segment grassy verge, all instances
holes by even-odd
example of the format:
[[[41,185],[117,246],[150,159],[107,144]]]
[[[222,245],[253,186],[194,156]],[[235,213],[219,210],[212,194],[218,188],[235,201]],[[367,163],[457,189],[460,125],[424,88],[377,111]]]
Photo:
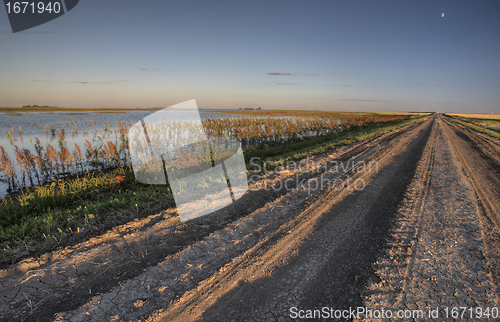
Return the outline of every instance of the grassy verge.
[[[43,246],[58,244],[70,236],[81,234],[85,236],[93,231],[106,229],[138,217],[144,217],[172,203],[173,198],[168,186],[156,185],[145,185],[136,181],[131,168],[121,168],[106,172],[100,172],[65,180],[60,180],[44,186],[38,187],[14,197],[3,199],[0,205],[0,247],[3,251],[2,257],[17,256],[28,253]],[[272,144],[257,148],[249,148],[244,152],[248,170],[252,167],[250,160],[255,157],[259,158],[259,162],[274,161],[277,166],[279,161],[288,160],[299,160],[309,155],[322,154],[339,146],[361,141],[381,133],[425,119],[429,115],[411,119],[369,124],[338,133],[281,144]]]
[[[497,132],[493,130],[490,130],[482,126],[473,124],[462,119],[453,116],[447,115],[445,114],[448,120],[449,120],[455,123],[460,124],[478,132],[482,133],[494,138],[500,139],[500,133]]]
[[[136,181],[132,169],[118,169],[104,173],[96,173],[68,180],[59,180],[48,185],[34,188],[32,191],[23,193],[18,196],[2,200],[0,207],[0,246],[3,251],[3,257],[32,250],[44,245],[51,245],[59,243],[69,236],[77,234],[88,234],[95,230],[99,231],[135,218],[146,215],[166,205],[173,200],[169,187],[157,185],[145,185]]]

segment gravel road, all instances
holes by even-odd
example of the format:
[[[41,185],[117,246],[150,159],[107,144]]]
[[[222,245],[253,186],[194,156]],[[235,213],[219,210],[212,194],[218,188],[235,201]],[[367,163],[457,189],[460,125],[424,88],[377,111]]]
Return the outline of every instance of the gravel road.
[[[451,140],[456,140],[449,125],[442,121],[436,122],[414,181],[410,185],[409,193],[403,207],[399,210],[385,254],[378,258],[374,266],[378,282],[370,282],[363,294],[364,306],[381,314],[382,309],[391,310],[394,318],[385,317],[386,321],[408,320],[421,321],[434,319],[442,321],[467,320],[495,320],[491,317],[484,315],[488,308],[498,307],[498,292],[493,278],[496,274],[488,264],[497,265],[498,258],[497,254],[488,252],[485,242],[489,240],[489,247],[499,248],[490,242],[499,236],[496,227],[485,215],[478,202],[475,190],[456,154]],[[489,257],[490,262],[485,258],[485,254]]]
[[[282,321],[319,317],[342,321],[347,320],[454,320],[455,308],[466,307],[461,320],[493,320],[494,307],[498,307],[500,254],[499,214],[500,196],[500,143],[435,115],[429,119],[323,155],[303,160],[303,168],[253,177],[248,193],[234,205],[219,212],[182,224],[172,209],[121,226],[83,243],[62,248],[35,258],[29,258],[0,271],[0,321]],[[408,314],[404,319],[398,318],[397,313]]]

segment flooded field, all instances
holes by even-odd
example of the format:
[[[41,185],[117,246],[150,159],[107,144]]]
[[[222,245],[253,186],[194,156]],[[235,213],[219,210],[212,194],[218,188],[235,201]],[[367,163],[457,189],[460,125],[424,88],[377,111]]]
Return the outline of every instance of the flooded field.
[[[8,155],[13,161],[13,165],[19,174],[19,166],[15,161],[14,147],[29,149],[34,154],[36,139],[39,138],[41,146],[46,147],[50,145],[57,148],[58,142],[58,132],[64,131],[64,139],[71,153],[76,144],[82,148],[88,139],[94,146],[110,140],[115,144],[119,138],[118,128],[120,123],[127,128],[155,111],[148,110],[138,110],[140,111],[93,112],[52,112],[0,113],[0,144]],[[201,119],[215,118],[234,117],[233,113],[220,113],[216,111],[206,110],[200,112]],[[0,181],[0,197],[6,194],[8,187],[7,183]]]
[[[127,135],[130,128],[137,122],[156,112],[149,110],[133,111],[92,111],[8,113],[0,114],[0,130],[7,134],[0,137],[0,195],[4,196],[8,192],[51,182],[74,175],[92,172],[96,169],[103,170],[127,167],[130,165],[130,154]],[[351,129],[418,117],[418,115],[392,115],[372,113],[358,113],[305,111],[272,111],[200,110],[200,116],[204,130],[209,137],[224,137],[231,140],[239,140],[244,151],[249,148],[261,148],[271,145],[275,146],[329,135]],[[184,112],[175,111],[162,127],[179,130],[180,122],[189,128],[194,125]],[[198,161],[204,156],[198,155]],[[170,142],[167,137],[165,142]]]

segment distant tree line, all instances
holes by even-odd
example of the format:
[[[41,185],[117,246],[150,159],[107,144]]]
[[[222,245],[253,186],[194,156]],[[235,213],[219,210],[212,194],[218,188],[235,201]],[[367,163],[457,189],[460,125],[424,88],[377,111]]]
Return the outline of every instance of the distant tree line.
[[[21,107],[26,108],[59,108],[56,106],[49,106],[45,105],[41,106],[37,105],[26,105]]]

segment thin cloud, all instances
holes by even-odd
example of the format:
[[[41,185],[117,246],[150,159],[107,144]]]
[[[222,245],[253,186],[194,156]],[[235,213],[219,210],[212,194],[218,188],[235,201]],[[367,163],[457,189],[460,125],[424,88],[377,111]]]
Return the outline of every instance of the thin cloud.
[[[127,82],[130,80],[110,80],[112,81],[103,82],[85,81],[77,81],[69,82],[69,83],[86,84],[108,84],[120,82]]]
[[[141,71],[156,72],[171,72],[180,71],[178,70],[162,69],[158,69],[142,68],[137,69]]]
[[[267,75],[278,76],[314,76],[331,75],[336,75],[334,74],[322,74],[306,73],[302,73],[284,72],[269,72],[271,73],[267,73]]]
[[[281,72],[270,72],[272,73],[267,73],[268,75],[277,76],[296,76],[296,74],[295,73]]]
[[[377,100],[361,99],[340,99],[343,101],[348,101],[365,102],[386,102],[388,101],[381,100]]]
[[[17,34],[50,34],[57,33],[57,31],[39,30],[28,30],[30,31],[25,30]],[[10,31],[6,31],[2,30],[1,29],[0,34],[11,34],[14,32]]]
[[[97,82],[81,81],[78,81],[74,82],[67,82],[69,83],[84,84],[107,84],[104,82]]]
[[[131,80],[112,80],[104,82],[90,81],[62,81],[44,80],[31,80],[34,82],[50,82],[65,83],[84,84],[107,84],[119,82],[127,82]]]

